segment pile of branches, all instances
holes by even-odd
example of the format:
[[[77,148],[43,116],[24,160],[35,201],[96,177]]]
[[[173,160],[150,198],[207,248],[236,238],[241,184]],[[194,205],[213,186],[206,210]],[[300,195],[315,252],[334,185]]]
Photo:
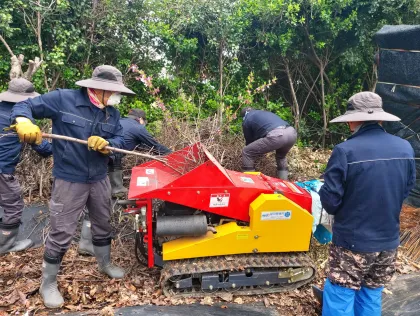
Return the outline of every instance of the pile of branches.
[[[245,145],[245,141],[242,134],[233,134],[229,132],[222,132],[219,128],[217,118],[210,117],[193,123],[170,117],[166,117],[157,136],[158,141],[174,151],[182,149],[198,142],[204,145],[209,151],[221,164],[226,169],[237,171],[241,171],[241,160],[242,150]],[[294,146],[289,153],[288,157],[291,180],[303,180],[319,178],[323,171],[331,154],[330,150],[306,148],[302,148]],[[269,176],[276,176],[276,163],[273,151],[259,159],[256,166],[257,170]],[[129,176],[131,168],[146,161],[137,157],[126,157],[124,163],[125,176]]]

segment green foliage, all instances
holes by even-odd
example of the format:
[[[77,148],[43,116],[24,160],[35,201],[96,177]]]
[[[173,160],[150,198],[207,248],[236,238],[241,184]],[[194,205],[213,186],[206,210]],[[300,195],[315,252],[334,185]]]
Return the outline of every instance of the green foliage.
[[[3,0],[0,4],[0,32],[15,54],[24,54],[26,62],[38,55],[44,58],[43,68],[32,78],[37,90],[42,93],[55,88],[76,88],[75,83],[78,79],[89,77],[96,66],[103,64],[112,64],[122,71],[125,81],[136,93],[136,97],[125,97],[119,108],[124,116],[131,107],[146,110],[151,127],[158,129],[166,114],[193,121],[215,115],[223,104],[224,125],[219,127],[230,133],[241,133],[241,119],[237,117],[240,109],[247,106],[274,112],[293,125],[299,123],[299,146],[316,145],[321,142],[323,121],[344,113],[346,101],[353,93],[372,88],[375,80],[372,58],[376,49],[372,40],[374,33],[386,24],[419,24],[419,0],[357,0],[240,0],[236,1],[216,0],[133,0],[129,1],[111,0],[94,2],[85,0],[41,0],[39,6],[20,0]],[[6,88],[10,68],[9,53],[0,42],[0,88]],[[331,146],[349,136],[347,126],[329,124],[326,145]],[[139,73],[131,71],[133,63],[144,71],[145,78],[151,77],[152,88],[139,79]],[[37,15],[42,16],[41,33],[37,33]],[[319,76],[322,66],[325,73],[323,87]],[[324,104],[321,92],[322,87],[325,92]]]

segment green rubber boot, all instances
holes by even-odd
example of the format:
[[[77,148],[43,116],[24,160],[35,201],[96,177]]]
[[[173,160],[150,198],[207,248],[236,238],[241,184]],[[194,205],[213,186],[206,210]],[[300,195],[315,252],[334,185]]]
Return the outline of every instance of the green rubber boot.
[[[82,225],[81,233],[80,238],[78,250],[78,254],[93,256],[95,255],[92,242],[91,223],[89,220],[84,219]]]
[[[33,244],[32,240],[28,239],[17,241],[18,234],[19,230],[20,222],[15,224],[6,224],[2,222],[2,219],[0,219],[0,255],[6,254],[12,252],[16,252],[25,250],[31,247]]]
[[[42,281],[39,292],[44,302],[44,305],[48,308],[60,308],[64,304],[64,300],[61,294],[58,289],[57,279],[57,275],[60,267],[61,261],[60,259],[55,259],[56,263],[50,263],[46,261],[44,255],[44,259],[42,267]],[[50,261],[53,262],[54,260]]]
[[[124,270],[119,267],[112,264],[110,254],[111,249],[111,245],[101,246],[96,246],[94,245],[93,247],[98,264],[100,272],[108,275],[109,277],[117,279],[122,279],[124,276]]]

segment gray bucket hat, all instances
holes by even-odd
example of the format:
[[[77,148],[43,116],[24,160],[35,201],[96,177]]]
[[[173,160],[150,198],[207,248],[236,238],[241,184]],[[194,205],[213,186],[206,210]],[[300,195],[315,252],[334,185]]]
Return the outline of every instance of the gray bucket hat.
[[[9,102],[16,103],[27,100],[28,98],[32,98],[40,95],[35,91],[33,84],[29,81],[23,78],[15,78],[10,81],[8,85],[8,90],[0,94],[0,101],[4,101]]]
[[[115,92],[119,92],[124,95],[135,95],[135,93],[124,85],[122,79],[122,73],[116,68],[112,66],[107,65],[103,65],[95,68],[92,75],[92,78],[78,81],[77,80],[76,85],[83,87],[103,90]]]
[[[382,107],[382,101],[381,97],[377,94],[372,92],[361,92],[354,95],[348,100],[347,107],[347,111],[342,115],[329,122],[331,123],[350,122],[373,121],[400,121],[400,118],[384,111]]]

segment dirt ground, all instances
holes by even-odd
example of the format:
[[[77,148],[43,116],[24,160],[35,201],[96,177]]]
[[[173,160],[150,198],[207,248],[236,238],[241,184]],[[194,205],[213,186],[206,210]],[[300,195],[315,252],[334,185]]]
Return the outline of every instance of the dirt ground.
[[[261,296],[234,296],[230,293],[224,292],[218,297],[213,297],[177,299],[165,297],[158,285],[159,277],[159,269],[150,270],[137,262],[133,253],[134,245],[132,240],[117,239],[113,244],[113,258],[115,263],[123,267],[128,273],[122,281],[111,280],[97,271],[97,266],[94,258],[77,255],[77,246],[73,245],[64,258],[61,271],[58,278],[59,288],[65,298],[65,304],[62,310],[55,310],[54,314],[72,311],[82,311],[94,315],[113,315],[113,309],[125,306],[146,305],[168,305],[195,304],[212,305],[216,303],[221,303],[221,309],[228,303],[239,304],[250,304],[261,301],[267,307],[276,308],[280,315],[319,315],[319,306],[313,297],[311,289],[309,285],[288,293],[273,294]],[[40,283],[43,248],[38,248],[21,253],[10,254],[3,257],[0,263],[0,315],[48,315],[51,311],[45,309],[38,291]],[[319,244],[313,239],[310,255],[318,267],[317,276],[313,283],[322,287],[324,280],[328,246]],[[398,261],[398,272],[406,274],[417,271],[418,266],[414,266],[401,254]]]

